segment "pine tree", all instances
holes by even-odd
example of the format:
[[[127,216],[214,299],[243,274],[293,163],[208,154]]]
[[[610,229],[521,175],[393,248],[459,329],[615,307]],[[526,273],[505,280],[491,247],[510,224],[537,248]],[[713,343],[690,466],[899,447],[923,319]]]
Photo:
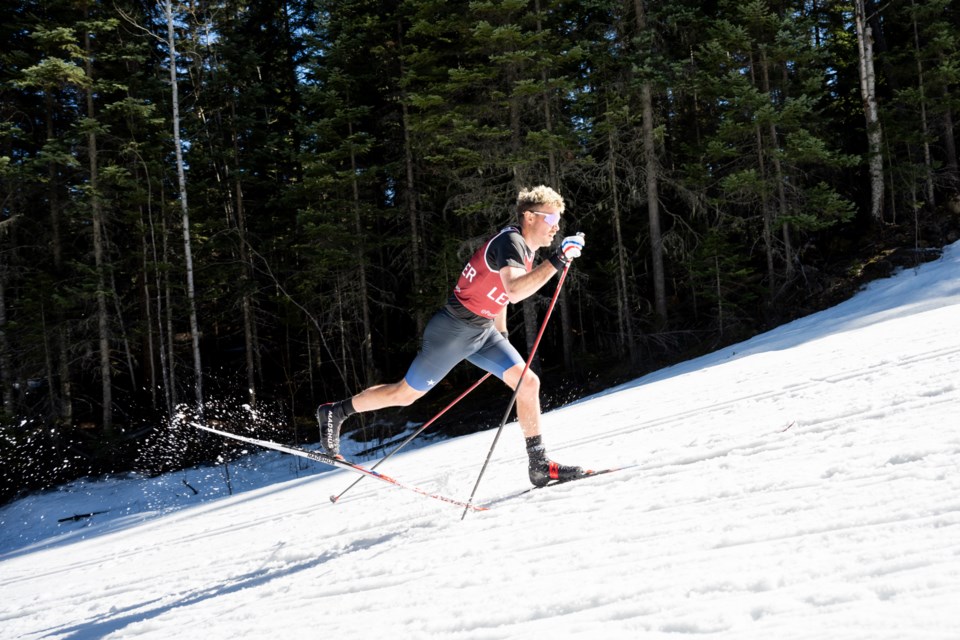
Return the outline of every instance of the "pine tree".
[[[716,128],[706,142],[708,167],[717,187],[716,205],[739,219],[763,241],[769,299],[775,299],[784,283],[790,285],[797,262],[794,233],[814,231],[851,218],[853,207],[830,186],[830,173],[851,165],[852,159],[831,149],[818,130],[818,104],[824,97],[825,71],[816,54],[798,34],[806,34],[807,25],[802,21],[769,11],[761,0],[755,0],[738,6],[738,21],[717,20],[710,37],[700,48],[701,86],[706,88],[719,117]]]

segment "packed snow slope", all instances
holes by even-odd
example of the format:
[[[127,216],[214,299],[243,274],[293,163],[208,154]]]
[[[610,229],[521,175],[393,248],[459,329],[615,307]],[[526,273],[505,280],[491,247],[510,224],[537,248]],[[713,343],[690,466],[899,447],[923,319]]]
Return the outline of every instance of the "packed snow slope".
[[[957,639],[960,629],[960,246],[952,245],[939,260],[876,283],[840,306],[701,359],[662,371],[544,416],[545,440],[555,460],[593,467],[622,466],[618,472],[528,493],[522,437],[516,424],[507,425],[475,500],[492,508],[460,518],[462,510],[367,478],[335,505],[328,500],[356,478],[345,471],[298,471],[293,457],[261,452],[232,467],[234,486],[245,490],[226,497],[219,469],[201,469],[159,478],[76,483],[0,509],[0,635],[4,638],[484,638],[716,638]],[[400,454],[381,468],[399,479],[455,497],[467,498],[494,435],[489,431]],[[59,523],[60,517],[106,512]]]

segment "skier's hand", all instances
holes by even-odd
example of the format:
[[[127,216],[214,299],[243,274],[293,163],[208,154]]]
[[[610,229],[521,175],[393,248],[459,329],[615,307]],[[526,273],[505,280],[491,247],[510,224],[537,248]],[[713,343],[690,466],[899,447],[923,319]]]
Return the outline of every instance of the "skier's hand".
[[[566,266],[574,259],[580,257],[583,248],[585,244],[585,237],[581,232],[576,235],[570,236],[563,239],[551,261],[558,270]]]
[[[576,235],[567,237],[561,242],[560,249],[561,254],[564,258],[565,262],[570,262],[574,259],[580,257],[582,249],[585,245],[585,236],[581,233]]]

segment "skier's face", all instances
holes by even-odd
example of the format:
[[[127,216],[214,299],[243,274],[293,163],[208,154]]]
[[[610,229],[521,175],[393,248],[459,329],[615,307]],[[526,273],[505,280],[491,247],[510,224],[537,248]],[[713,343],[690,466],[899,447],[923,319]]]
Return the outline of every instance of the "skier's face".
[[[530,239],[537,245],[534,249],[548,246],[552,243],[555,235],[559,232],[561,221],[561,213],[559,207],[546,204],[542,204],[533,209],[526,211],[527,223],[527,228],[530,232]]]

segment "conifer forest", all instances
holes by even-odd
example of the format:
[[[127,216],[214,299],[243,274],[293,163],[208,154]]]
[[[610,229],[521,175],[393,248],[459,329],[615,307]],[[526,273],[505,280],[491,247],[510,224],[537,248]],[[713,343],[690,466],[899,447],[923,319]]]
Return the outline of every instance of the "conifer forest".
[[[224,462],[239,452],[180,423],[179,415],[201,416],[239,430],[255,426],[286,441],[316,441],[315,406],[404,376],[427,318],[444,303],[469,254],[492,233],[514,221],[517,191],[545,183],[565,196],[562,235],[583,231],[587,247],[570,269],[537,353],[544,409],[738,341],[847,298],[867,280],[937,257],[939,248],[960,238],[960,169],[953,112],[960,111],[960,5],[949,0],[261,0],[10,0],[0,28],[0,500],[84,475],[133,471],[154,473],[190,464]],[[396,423],[424,421],[480,376],[463,364],[417,406],[355,421],[373,439]],[[555,289],[556,279],[509,313],[510,339],[526,357]],[[481,428],[490,409],[498,420],[510,395],[503,385],[487,381],[445,428]]]

